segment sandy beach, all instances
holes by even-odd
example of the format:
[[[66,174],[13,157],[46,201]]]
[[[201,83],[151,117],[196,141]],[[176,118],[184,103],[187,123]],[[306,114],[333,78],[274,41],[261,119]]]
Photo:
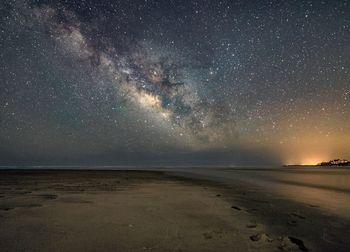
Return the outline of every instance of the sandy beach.
[[[347,251],[350,247],[348,239],[349,221],[324,212],[318,206],[298,203],[256,190],[241,183],[229,186],[221,183],[211,182],[201,179],[183,178],[159,172],[141,171],[0,171],[0,243],[1,251]]]

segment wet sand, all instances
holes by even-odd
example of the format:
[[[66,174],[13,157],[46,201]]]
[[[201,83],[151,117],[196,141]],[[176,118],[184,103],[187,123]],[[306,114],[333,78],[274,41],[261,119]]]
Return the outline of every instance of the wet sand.
[[[159,172],[141,171],[0,171],[0,251],[349,251],[348,231],[350,227],[349,221],[325,212],[317,206],[298,203],[284,199],[279,196],[259,191],[246,184],[227,185],[192,178],[186,179]]]

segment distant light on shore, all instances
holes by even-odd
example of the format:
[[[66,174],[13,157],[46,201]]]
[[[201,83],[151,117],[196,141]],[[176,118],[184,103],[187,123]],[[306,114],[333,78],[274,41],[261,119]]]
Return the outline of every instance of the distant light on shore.
[[[319,158],[308,158],[304,160],[303,160],[301,164],[304,165],[316,165],[322,162],[325,159]]]
[[[325,160],[327,160],[327,157],[326,159],[321,157],[304,157],[306,158],[302,158],[299,160],[292,160],[287,162],[286,164],[289,165],[316,165],[324,161]]]

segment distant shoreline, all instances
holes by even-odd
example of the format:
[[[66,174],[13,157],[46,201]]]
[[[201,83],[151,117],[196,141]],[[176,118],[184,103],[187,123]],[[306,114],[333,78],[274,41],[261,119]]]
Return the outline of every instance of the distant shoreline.
[[[316,165],[283,165],[283,167],[310,167],[321,168],[319,167],[328,168],[350,168],[350,164],[348,165],[322,165],[318,164]]]

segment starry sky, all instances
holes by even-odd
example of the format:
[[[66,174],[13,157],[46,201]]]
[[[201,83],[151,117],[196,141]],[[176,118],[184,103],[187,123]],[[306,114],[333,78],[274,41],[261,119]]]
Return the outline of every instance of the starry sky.
[[[350,2],[346,0],[313,1],[307,0],[282,1],[212,0],[191,1],[187,0],[108,0],[104,1],[90,0],[43,1],[39,0],[3,0],[0,5],[0,164],[77,164],[130,165],[155,164],[210,165],[309,164],[333,158],[350,158]]]

